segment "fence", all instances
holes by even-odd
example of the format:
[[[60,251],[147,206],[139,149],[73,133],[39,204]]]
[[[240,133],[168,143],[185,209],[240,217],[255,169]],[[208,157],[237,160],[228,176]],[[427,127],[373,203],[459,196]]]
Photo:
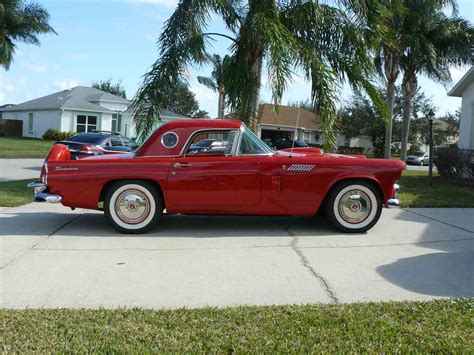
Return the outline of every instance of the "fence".
[[[23,125],[23,121],[19,120],[10,120],[0,119],[0,136],[16,136],[21,137],[22,135]]]

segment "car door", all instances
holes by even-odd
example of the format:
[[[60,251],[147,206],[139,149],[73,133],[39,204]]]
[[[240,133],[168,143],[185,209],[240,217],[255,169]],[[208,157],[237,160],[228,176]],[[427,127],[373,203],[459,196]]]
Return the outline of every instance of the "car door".
[[[253,156],[240,156],[235,154],[238,135],[238,130],[213,130],[197,132],[195,138],[191,138],[187,147],[198,142],[195,140],[214,139],[220,143],[215,145],[213,149],[186,153],[186,147],[183,155],[175,158],[168,174],[166,190],[168,203],[176,207],[188,208],[192,207],[219,208],[227,209],[233,207],[254,206],[260,203],[262,191],[259,159]]]

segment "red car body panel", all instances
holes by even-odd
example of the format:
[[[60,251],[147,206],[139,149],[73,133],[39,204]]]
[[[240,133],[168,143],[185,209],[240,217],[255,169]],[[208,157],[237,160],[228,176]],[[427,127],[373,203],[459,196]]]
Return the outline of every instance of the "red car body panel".
[[[59,145],[54,146],[47,159],[48,167],[47,185],[50,193],[60,195],[64,206],[94,209],[100,209],[107,185],[115,180],[138,179],[148,180],[158,184],[162,192],[167,213],[202,214],[300,215],[314,215],[330,189],[340,181],[348,179],[365,179],[373,181],[381,190],[385,202],[394,195],[393,185],[399,179],[404,166],[402,161],[371,159],[359,156],[324,154],[319,148],[295,148],[292,154],[290,149],[267,155],[203,156],[183,156],[182,152],[192,135],[202,130],[242,130],[241,121],[223,120],[181,120],[168,123],[160,127],[142,146],[136,153],[103,155],[76,160],[69,160]],[[175,132],[179,138],[176,147],[166,149],[161,142],[162,135],[169,132]],[[300,165],[314,167],[307,171],[292,169]]]

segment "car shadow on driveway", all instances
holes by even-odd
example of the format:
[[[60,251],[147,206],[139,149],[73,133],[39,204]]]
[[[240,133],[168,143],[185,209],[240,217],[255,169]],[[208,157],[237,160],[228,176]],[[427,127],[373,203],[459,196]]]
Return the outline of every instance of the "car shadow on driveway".
[[[421,217],[411,213],[405,213],[398,215],[400,220],[418,223],[425,222],[425,229],[417,241],[418,247],[431,249],[436,252],[401,258],[385,265],[381,265],[376,268],[377,273],[388,281],[400,287],[412,292],[434,296],[449,297],[474,297],[474,233],[448,225],[443,222]]]
[[[52,235],[78,237],[121,237],[125,238],[144,237],[203,238],[236,237],[291,237],[288,228],[304,229],[309,236],[334,235],[340,234],[321,217],[286,217],[252,216],[178,215],[166,215],[147,233],[138,235],[128,234],[123,234],[115,230],[107,221],[102,213],[67,214],[55,213],[22,213],[20,214],[12,214],[7,218],[0,219],[0,235]]]

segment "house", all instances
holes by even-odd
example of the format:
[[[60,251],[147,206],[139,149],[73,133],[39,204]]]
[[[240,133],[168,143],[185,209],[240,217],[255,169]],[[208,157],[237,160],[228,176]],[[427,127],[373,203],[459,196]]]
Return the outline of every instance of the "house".
[[[304,140],[306,142],[312,144],[322,144],[322,135],[320,118],[314,113],[304,109],[300,109],[296,107],[279,105],[277,113],[273,104],[260,104],[258,111],[258,116],[257,135],[263,140],[269,140],[273,142],[283,138]],[[297,125],[298,114],[299,110],[299,119]]]
[[[471,67],[470,69],[451,90],[448,94],[448,96],[458,97],[462,97],[461,115],[460,122],[458,148],[465,149],[474,150],[474,67]]]
[[[301,140],[310,145],[323,145],[324,139],[320,118],[314,113],[308,110],[292,106],[288,106],[280,105],[277,112],[274,105],[270,104],[259,104],[257,122],[257,134],[263,140],[268,140],[274,143],[276,140],[284,138]],[[362,136],[352,138],[339,135],[337,138],[337,146],[360,147],[364,148],[364,153],[370,153],[373,148],[371,141],[368,137]]]
[[[95,130],[117,131],[123,135],[133,138],[136,134],[133,123],[133,117],[130,107],[132,101],[91,87],[78,86],[70,89],[58,92],[9,107],[2,109],[2,119],[19,120],[23,121],[23,137],[41,138],[48,128],[57,129],[61,131],[84,132]],[[179,119],[185,117],[167,110],[161,110],[161,124],[171,120]]]

